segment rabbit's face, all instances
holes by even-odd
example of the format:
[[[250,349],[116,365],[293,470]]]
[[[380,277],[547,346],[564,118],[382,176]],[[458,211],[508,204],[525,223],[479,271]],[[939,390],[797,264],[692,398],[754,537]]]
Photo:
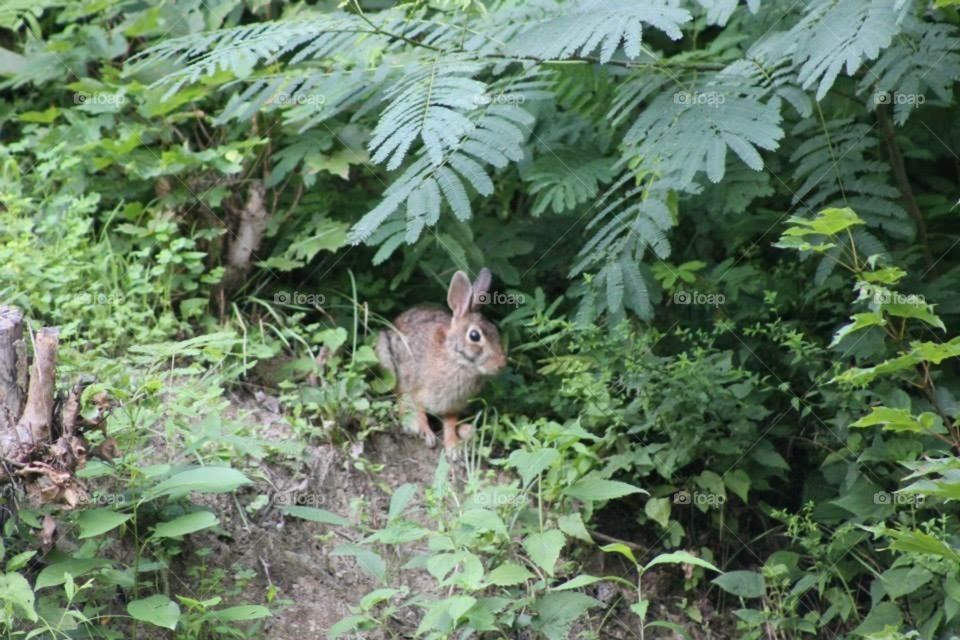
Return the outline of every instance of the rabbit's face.
[[[469,370],[473,370],[482,375],[494,375],[506,365],[506,357],[501,346],[499,333],[495,326],[477,313],[469,313],[465,316],[453,322],[447,334],[447,348],[459,366]]]

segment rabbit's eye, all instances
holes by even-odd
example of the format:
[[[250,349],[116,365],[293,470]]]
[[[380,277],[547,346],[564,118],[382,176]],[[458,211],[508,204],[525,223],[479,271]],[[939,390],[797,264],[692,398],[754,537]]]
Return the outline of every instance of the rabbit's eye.
[[[471,329],[468,334],[469,340],[475,343],[479,343],[481,339],[481,335],[479,331],[475,329]]]

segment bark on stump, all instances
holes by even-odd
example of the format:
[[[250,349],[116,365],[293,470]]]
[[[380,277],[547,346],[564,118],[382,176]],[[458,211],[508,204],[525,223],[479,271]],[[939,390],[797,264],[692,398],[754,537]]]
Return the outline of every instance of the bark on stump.
[[[37,504],[56,502],[72,507],[88,497],[85,488],[73,473],[87,461],[87,445],[79,431],[82,419],[79,411],[82,391],[89,381],[78,382],[63,399],[55,396],[59,328],[46,327],[25,336],[22,311],[14,307],[0,305],[0,484],[11,482],[22,483],[31,501]],[[33,362],[28,364],[27,343],[32,344]]]

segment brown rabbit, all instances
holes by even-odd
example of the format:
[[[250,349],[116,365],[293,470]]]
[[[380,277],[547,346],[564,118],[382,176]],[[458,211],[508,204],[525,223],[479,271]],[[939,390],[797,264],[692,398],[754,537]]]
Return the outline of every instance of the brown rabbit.
[[[381,365],[395,376],[401,412],[407,419],[412,412],[415,422],[404,421],[405,426],[423,437],[429,447],[435,447],[436,439],[428,423],[427,412],[440,417],[443,423],[443,440],[446,451],[451,454],[462,439],[470,437],[470,425],[458,425],[458,413],[482,386],[484,377],[497,373],[507,364],[497,328],[475,310],[484,302],[491,283],[491,272],[483,267],[472,286],[465,272],[457,271],[451,281],[446,299],[453,316],[442,310],[420,307],[411,308],[395,318],[392,329],[384,330],[378,337],[376,352]]]

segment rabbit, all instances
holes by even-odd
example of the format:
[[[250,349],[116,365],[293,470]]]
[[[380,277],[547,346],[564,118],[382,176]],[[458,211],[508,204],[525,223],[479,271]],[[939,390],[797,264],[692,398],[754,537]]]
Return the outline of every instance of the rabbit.
[[[498,329],[477,311],[478,306],[485,302],[491,282],[491,272],[483,267],[472,286],[466,273],[458,271],[452,276],[447,295],[447,302],[452,315],[443,310],[424,307],[414,307],[400,314],[394,321],[392,327],[381,332],[377,339],[376,353],[381,366],[395,376],[399,405],[406,429],[420,434],[430,448],[436,447],[436,438],[428,423],[427,413],[440,417],[443,424],[443,443],[448,456],[455,457],[459,443],[471,435],[470,424],[458,425],[458,414],[483,385],[484,378],[498,373],[506,364],[506,356],[502,348]],[[410,413],[415,423],[409,424]]]

